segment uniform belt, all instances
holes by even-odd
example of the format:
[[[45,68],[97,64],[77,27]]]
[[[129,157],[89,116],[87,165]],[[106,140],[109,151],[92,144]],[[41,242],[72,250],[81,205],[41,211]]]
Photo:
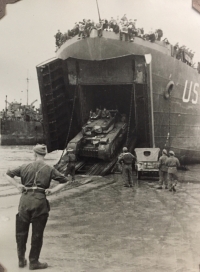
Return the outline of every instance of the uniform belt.
[[[131,165],[133,163],[123,163],[126,165]]]
[[[24,187],[24,191],[22,192],[39,192],[45,194],[45,189],[38,187]]]
[[[169,168],[176,168],[176,166],[169,166]]]

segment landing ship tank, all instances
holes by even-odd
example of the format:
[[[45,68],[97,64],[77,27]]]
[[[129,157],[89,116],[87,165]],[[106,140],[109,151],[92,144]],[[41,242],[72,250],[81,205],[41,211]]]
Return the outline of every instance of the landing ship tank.
[[[64,149],[69,141],[80,131],[83,125],[87,122],[90,109],[100,105],[105,105],[109,109],[117,109],[122,113],[126,114],[128,121],[128,129],[126,145],[130,151],[137,147],[157,147],[161,149],[173,150],[178,158],[188,163],[195,162],[200,162],[200,139],[199,135],[200,127],[200,63],[195,67],[192,54],[182,47],[179,48],[169,43],[168,39],[160,40],[156,34],[153,39],[147,34],[142,35],[135,34],[134,40],[127,37],[127,33],[110,31],[102,28],[100,34],[98,29],[92,28],[89,36],[80,38],[76,33],[58,48],[55,58],[45,61],[37,66],[37,70],[41,96],[44,126],[47,137],[48,152],[59,149]]]
[[[101,116],[96,119],[91,117],[86,124],[82,127],[82,131],[77,134],[68,144],[67,149],[72,148],[77,156],[81,157],[85,157],[96,158],[106,161],[111,161],[116,154],[117,151],[124,141],[127,133],[127,124],[123,115],[120,115],[117,110],[112,110],[108,111],[109,115],[106,117]]]

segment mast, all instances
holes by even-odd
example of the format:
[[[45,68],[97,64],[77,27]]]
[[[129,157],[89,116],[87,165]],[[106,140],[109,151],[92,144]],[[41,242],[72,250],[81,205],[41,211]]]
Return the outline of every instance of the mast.
[[[6,94],[5,107],[5,113],[7,113],[7,96]]]
[[[29,80],[28,75],[26,79],[27,81],[27,106],[28,104],[28,92]]]
[[[99,9],[98,2],[98,0],[96,0],[97,7],[99,18],[99,23],[101,21]]]

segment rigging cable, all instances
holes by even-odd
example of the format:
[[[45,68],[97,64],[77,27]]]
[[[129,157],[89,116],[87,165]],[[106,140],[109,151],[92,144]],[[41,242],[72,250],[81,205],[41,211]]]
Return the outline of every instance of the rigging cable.
[[[171,146],[170,140],[171,126],[171,92],[169,92],[169,111],[168,115],[169,113],[168,118],[168,130],[167,137],[165,145],[165,148],[168,148],[170,151],[170,144]]]
[[[99,19],[99,23],[101,20],[100,13],[98,3],[98,1],[96,0],[97,7]]]
[[[133,87],[131,91],[131,99],[129,113],[128,127],[127,131],[127,135],[126,146],[128,146],[128,142],[129,138],[130,130],[131,119],[133,102],[133,98],[135,90],[135,83],[133,83]]]
[[[72,124],[72,123],[74,112],[75,107],[76,95],[78,88],[78,72],[77,74],[76,83],[76,87],[75,89],[73,103],[71,116],[70,121],[68,132],[65,143],[63,151],[59,160],[57,164],[58,165],[62,158],[64,153],[64,151],[67,145],[69,137]]]

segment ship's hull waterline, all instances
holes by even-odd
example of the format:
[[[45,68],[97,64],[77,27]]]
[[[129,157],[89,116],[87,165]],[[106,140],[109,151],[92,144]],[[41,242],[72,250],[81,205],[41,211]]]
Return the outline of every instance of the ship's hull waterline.
[[[3,145],[34,145],[38,143],[45,143],[45,140],[43,132],[43,128],[41,123],[37,121],[33,121],[27,122],[15,120],[1,120],[0,118],[0,126],[1,130],[0,137],[0,144]]]

